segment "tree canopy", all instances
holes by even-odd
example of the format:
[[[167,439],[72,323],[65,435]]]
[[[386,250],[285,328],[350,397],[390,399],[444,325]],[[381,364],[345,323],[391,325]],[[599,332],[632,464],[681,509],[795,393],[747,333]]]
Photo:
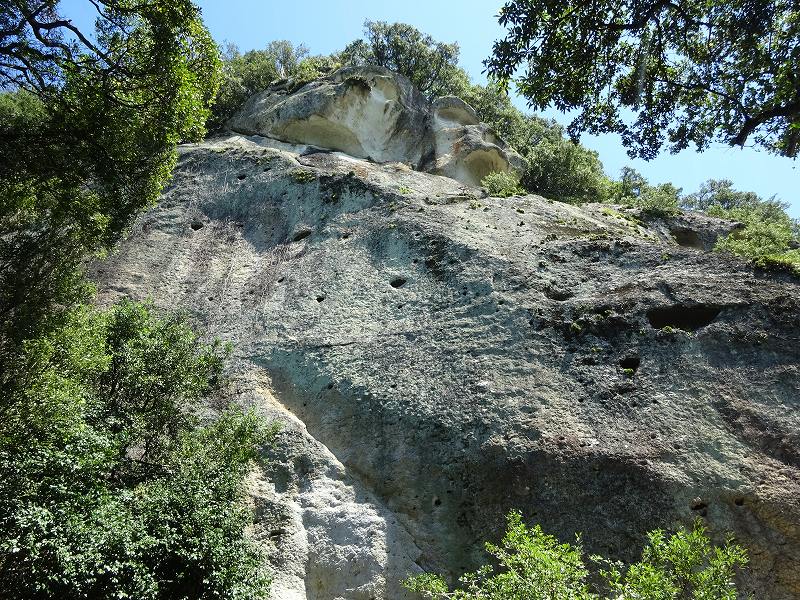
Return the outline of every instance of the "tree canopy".
[[[794,0],[599,0],[583,3],[560,0],[509,0],[500,11],[498,22],[508,30],[505,38],[495,43],[492,56],[485,62],[489,74],[507,85],[515,76],[519,91],[536,110],[551,106],[563,111],[580,110],[569,129],[570,134],[618,132],[630,155],[651,159],[666,145],[673,153],[693,145],[700,151],[716,140],[735,146],[751,143],[773,153],[795,157],[800,150],[800,9]]]
[[[364,24],[365,38],[354,41],[344,48],[340,56],[341,62],[348,64],[371,64],[385,67],[407,76],[421,92],[432,97],[449,94],[448,83],[448,76],[457,69],[459,50],[458,44],[437,42],[429,35],[423,33],[410,25],[399,23],[388,24],[384,22],[367,20]]]
[[[0,359],[10,340],[33,335],[49,309],[56,305],[68,306],[79,291],[79,267],[86,255],[111,248],[139,210],[153,203],[171,174],[177,142],[200,139],[218,86],[218,49],[200,20],[200,10],[188,0],[94,0],[97,16],[95,32],[82,32],[61,14],[55,0],[3,0],[0,15],[0,85],[7,90],[0,95],[0,196]]]
[[[8,599],[73,598],[265,598],[269,583],[262,554],[244,532],[253,515],[244,502],[243,480],[271,433],[255,415],[232,411],[202,422],[198,415],[202,402],[220,386],[225,349],[217,343],[202,344],[184,316],[158,313],[152,306],[125,302],[103,311],[87,306],[91,287],[82,270],[87,261],[112,248],[139,212],[155,202],[172,173],[178,142],[201,139],[219,78],[219,52],[202,23],[199,9],[189,0],[90,0],[98,13],[94,32],[79,31],[61,12],[56,0],[0,0],[0,255],[0,590]]]

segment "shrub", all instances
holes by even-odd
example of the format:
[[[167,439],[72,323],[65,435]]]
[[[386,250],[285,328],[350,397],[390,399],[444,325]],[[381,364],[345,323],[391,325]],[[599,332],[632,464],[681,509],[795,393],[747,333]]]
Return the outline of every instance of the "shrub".
[[[0,446],[0,588],[8,599],[112,597],[129,598],[264,598],[269,584],[260,553],[244,534],[251,516],[244,504],[243,478],[272,432],[256,417],[233,410],[203,425],[195,413],[200,401],[218,388],[225,350],[220,344],[202,345],[180,315],[157,316],[149,305],[124,302],[104,312],[84,306],[72,309],[65,327],[26,343],[24,353],[13,367],[17,384],[3,397]]]
[[[486,549],[498,566],[485,566],[460,578],[461,586],[451,592],[443,577],[433,574],[424,574],[407,579],[402,585],[429,598],[470,600],[591,600],[628,598],[633,599],[695,600],[701,598],[720,600],[736,600],[736,590],[733,580],[736,570],[748,562],[744,550],[729,541],[722,547],[712,547],[703,527],[698,521],[692,530],[680,529],[671,537],[658,530],[650,533],[640,561],[627,567],[600,557],[591,557],[600,566],[598,573],[601,584],[591,586],[587,583],[590,573],[585,564],[579,539],[577,544],[560,543],[557,539],[544,533],[538,525],[528,529],[519,513],[512,511],[507,518],[507,529],[500,546],[486,543]]]
[[[798,222],[790,218],[786,212],[788,205],[774,198],[763,199],[753,192],[741,192],[733,189],[732,182],[725,180],[710,180],[701,186],[700,190],[695,194],[686,197],[684,204],[689,208],[703,210],[711,215],[733,220],[743,224],[744,228],[735,231],[717,242],[715,250],[731,253],[749,259],[757,266],[764,268],[787,270],[800,276],[800,253],[797,249],[800,244],[800,231],[798,231]]]
[[[575,204],[587,202],[602,202],[607,198],[609,182],[603,171],[603,167],[596,152],[590,150],[563,137],[560,127],[553,126],[554,130],[546,134],[530,150],[526,156],[529,166],[523,178],[523,183],[526,189],[552,199]]]
[[[619,180],[612,183],[609,188],[608,200],[615,203],[638,208],[645,214],[658,217],[668,216],[680,212],[681,198],[681,189],[667,183],[653,186],[637,171],[629,167],[623,167]]]
[[[482,178],[481,185],[486,189],[490,196],[503,198],[526,193],[519,185],[519,178],[513,172],[493,172]]]
[[[298,85],[307,83],[327,75],[342,66],[335,56],[314,56],[303,59],[299,64],[297,68],[292,74]]]
[[[382,66],[405,76],[424,94],[431,98],[450,93],[449,76],[460,70],[457,66],[459,51],[457,43],[447,44],[435,41],[432,37],[407,24],[366,20],[364,24],[365,39],[356,40],[348,45],[340,55],[341,63],[355,65],[368,64]]]

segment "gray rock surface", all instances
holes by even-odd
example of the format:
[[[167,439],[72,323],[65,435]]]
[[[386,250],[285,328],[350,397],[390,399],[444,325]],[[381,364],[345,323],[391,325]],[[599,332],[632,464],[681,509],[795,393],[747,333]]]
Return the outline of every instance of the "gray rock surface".
[[[174,180],[159,205],[144,215],[115,255],[94,267],[103,301],[151,297],[159,307],[187,309],[208,334],[234,343],[231,398],[285,423],[269,471],[252,475],[251,487],[257,520],[254,536],[270,550],[276,600],[407,599],[398,582],[408,574],[435,568],[455,575],[484,561],[479,542],[498,536],[510,507],[568,542],[580,531],[587,550],[631,560],[642,546],[646,530],[704,519],[717,541],[732,531],[752,559],[741,586],[759,598],[800,598],[800,285],[788,276],[756,271],[740,261],[680,244],[657,227],[651,229],[623,209],[599,205],[571,206],[532,196],[495,199],[449,178],[418,172],[401,163],[384,165],[258,137],[233,136],[182,147]],[[731,225],[710,219],[720,231]]]
[[[292,144],[311,146],[344,152],[351,156],[381,163],[404,162],[413,168],[447,176],[477,187],[484,176],[494,171],[522,171],[525,161],[485,124],[480,123],[473,109],[460,99],[451,97],[439,98],[431,105],[406,78],[381,67],[360,66],[342,68],[328,76],[299,87],[288,82],[283,82],[253,96],[227,124],[231,131],[247,135],[257,135]]]

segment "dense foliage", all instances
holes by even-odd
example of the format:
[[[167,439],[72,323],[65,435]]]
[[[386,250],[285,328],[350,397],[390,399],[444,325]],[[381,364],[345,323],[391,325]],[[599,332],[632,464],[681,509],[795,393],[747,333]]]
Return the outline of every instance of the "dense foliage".
[[[58,13],[55,1],[14,0],[3,3],[0,41],[0,83],[8,90],[0,95],[0,195],[0,365],[21,340],[33,336],[53,306],[68,305],[80,294],[77,272],[86,254],[110,248],[138,211],[154,202],[170,175],[178,141],[201,138],[217,86],[218,57],[216,47],[200,20],[199,10],[188,0],[105,0],[96,2],[98,17],[94,43]]]
[[[507,172],[492,172],[485,176],[481,181],[481,186],[485,188],[488,194],[493,197],[503,198],[518,195],[524,195],[526,191],[519,187],[519,179],[515,174]]]
[[[500,10],[499,23],[507,29],[507,37],[495,43],[493,53],[486,63],[490,75],[507,84],[522,69],[516,86],[537,110],[553,105],[561,111],[581,110],[569,128],[574,137],[581,132],[618,132],[631,155],[652,159],[666,143],[674,153],[693,144],[701,151],[716,139],[735,146],[751,141],[771,152],[796,157],[800,151],[800,90],[797,63],[800,50],[800,10],[793,0],[659,0],[577,3],[564,0],[511,0]]]
[[[629,167],[622,167],[619,180],[613,181],[608,188],[608,201],[614,203],[635,207],[641,209],[643,213],[653,216],[667,216],[678,212],[681,201],[681,189],[667,183],[652,186],[638,171]]]
[[[0,423],[0,585],[4,598],[263,598],[268,584],[259,553],[242,533],[251,516],[243,503],[242,479],[270,434],[253,416],[230,411],[215,422],[201,426],[195,413],[199,402],[218,386],[225,349],[216,344],[202,345],[180,316],[157,317],[147,305],[124,302],[106,311],[79,306],[71,311],[64,327],[25,343],[25,350],[11,366],[16,385],[4,395]]]
[[[596,556],[591,559],[600,565],[598,573],[604,584],[592,586],[588,582],[590,572],[585,563],[580,544],[561,543],[552,536],[545,534],[539,526],[527,527],[518,512],[508,514],[508,527],[500,546],[486,543],[486,549],[498,566],[485,566],[460,578],[461,587],[451,591],[442,577],[434,574],[424,574],[404,581],[404,586],[429,598],[471,600],[591,600],[627,598],[631,599],[688,600],[736,600],[736,589],[733,579],[737,569],[746,564],[747,558],[742,548],[730,542],[721,547],[713,547],[698,521],[692,530],[681,529],[669,537],[659,530],[650,533],[640,561],[627,567]]]
[[[359,39],[347,45],[340,55],[340,59],[343,64],[357,65],[366,64],[381,66],[406,76],[422,93],[432,97],[451,94],[450,80],[459,69],[457,65],[459,50],[457,43],[448,44],[436,41],[430,36],[407,24],[366,21],[364,25],[365,39]]]
[[[711,215],[738,221],[743,227],[722,239],[716,245],[717,250],[728,252],[747,258],[759,267],[786,270],[800,275],[800,222],[790,218],[786,212],[788,205],[773,198],[763,199],[753,192],[741,192],[734,189],[731,181],[724,180],[711,180],[701,186],[700,191],[684,198],[684,206],[688,208],[702,210]]]
[[[96,0],[97,30],[87,35],[60,14],[57,1],[13,0],[0,2],[0,177],[0,562],[0,586],[3,598],[264,598],[268,582],[261,557],[244,533],[252,515],[243,502],[243,478],[270,434],[254,416],[229,411],[214,421],[199,422],[196,405],[218,386],[224,349],[200,344],[181,317],[155,315],[150,307],[126,302],[104,312],[86,306],[91,287],[83,277],[84,262],[113,247],[140,210],[154,203],[171,174],[177,142],[201,138],[217,88],[219,64],[217,48],[200,20],[199,9],[187,0]]]

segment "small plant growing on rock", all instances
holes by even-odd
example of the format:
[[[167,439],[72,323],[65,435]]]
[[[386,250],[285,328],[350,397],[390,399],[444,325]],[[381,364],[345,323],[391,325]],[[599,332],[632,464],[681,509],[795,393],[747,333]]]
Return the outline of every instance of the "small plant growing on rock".
[[[493,172],[484,177],[481,184],[487,191],[490,196],[503,198],[527,193],[519,186],[519,179],[514,173],[504,172]]]
[[[315,180],[316,176],[313,172],[303,169],[293,169],[289,174],[294,181],[298,183],[308,183]]]
[[[694,600],[702,598],[712,600],[736,600],[737,594],[734,578],[737,570],[747,563],[746,551],[729,540],[723,547],[712,547],[704,528],[698,520],[691,530],[681,528],[671,536],[660,530],[651,531],[640,561],[629,566],[594,555],[590,559],[600,566],[598,580],[603,582],[592,586],[587,582],[590,572],[585,563],[579,538],[575,545],[560,542],[554,537],[543,532],[540,526],[526,527],[519,512],[511,511],[507,517],[507,529],[500,545],[488,543],[484,546],[497,566],[485,566],[460,578],[461,588],[451,591],[442,576],[428,573],[406,579],[403,586],[428,598],[468,600],[562,600],[645,599]]]

